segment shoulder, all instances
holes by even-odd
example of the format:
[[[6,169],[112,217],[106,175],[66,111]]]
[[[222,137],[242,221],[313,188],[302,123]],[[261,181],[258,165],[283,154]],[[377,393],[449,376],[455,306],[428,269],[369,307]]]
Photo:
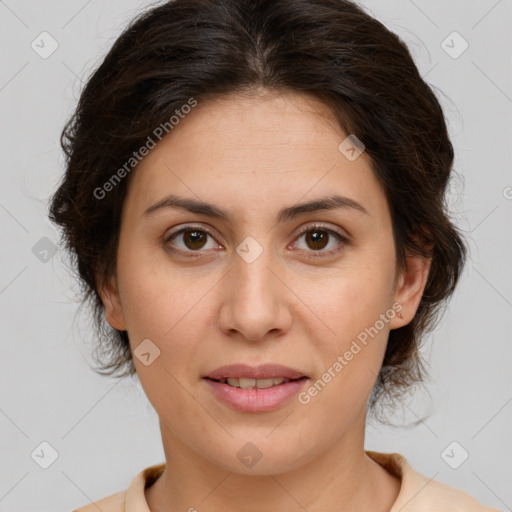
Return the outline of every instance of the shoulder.
[[[84,506],[77,509],[73,510],[73,512],[98,512],[99,509],[103,512],[121,512],[125,510],[125,491],[121,491]]]
[[[432,511],[439,512],[501,512],[497,509],[489,508],[464,491],[451,487],[432,478],[428,478],[414,470],[403,456],[397,453],[383,453],[366,451],[367,455],[384,467],[387,471],[401,479],[401,487],[397,499],[390,512],[428,512]]]
[[[443,511],[450,512],[501,512],[496,509],[488,507],[477,501],[474,497],[463,491],[449,486],[440,482],[423,477],[425,482],[425,495],[423,499],[433,509],[439,512]],[[408,507],[404,507],[404,512],[409,511]],[[414,510],[414,506],[410,510]]]
[[[152,485],[158,477],[162,474],[166,466],[164,462],[144,469],[135,476],[126,490],[118,492],[74,510],[72,512],[150,512],[147,503],[145,495],[145,488]]]

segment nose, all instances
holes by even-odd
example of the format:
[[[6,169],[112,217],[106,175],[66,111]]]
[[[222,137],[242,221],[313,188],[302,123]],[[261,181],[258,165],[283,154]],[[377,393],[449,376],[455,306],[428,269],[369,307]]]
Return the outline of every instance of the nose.
[[[223,281],[220,310],[218,319],[220,329],[227,335],[252,342],[281,336],[290,329],[292,321],[291,305],[290,300],[293,295],[286,285],[286,278],[275,263],[267,256],[270,251],[265,249],[256,260],[249,263],[236,253],[233,258],[233,265]]]

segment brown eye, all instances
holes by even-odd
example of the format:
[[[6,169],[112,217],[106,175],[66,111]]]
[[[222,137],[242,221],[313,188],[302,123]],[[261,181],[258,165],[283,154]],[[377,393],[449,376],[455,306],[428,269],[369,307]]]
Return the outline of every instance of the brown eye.
[[[306,242],[311,249],[316,250],[320,250],[326,247],[328,243],[329,239],[329,235],[327,231],[323,230],[315,229],[316,230],[311,230],[305,233],[306,238]]]
[[[347,237],[338,232],[320,225],[307,228],[302,231],[294,245],[299,249],[309,253],[309,256],[315,257],[320,256],[332,256],[350,243]]]
[[[183,240],[186,247],[192,250],[202,249],[206,243],[208,234],[204,232],[197,230],[187,230],[183,232]]]
[[[215,240],[212,235],[208,230],[194,227],[186,227],[169,235],[165,240],[165,244],[168,249],[175,252],[187,253],[191,253],[195,252],[199,253],[204,252],[208,249],[214,249],[219,248],[219,245],[215,243]]]

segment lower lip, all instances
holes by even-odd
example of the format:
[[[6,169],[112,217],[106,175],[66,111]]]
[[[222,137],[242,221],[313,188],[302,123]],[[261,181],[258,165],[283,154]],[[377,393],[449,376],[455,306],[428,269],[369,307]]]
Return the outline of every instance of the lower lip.
[[[305,384],[308,379],[303,379],[295,380],[265,389],[243,389],[231,386],[209,379],[204,379],[218,399],[229,406],[239,411],[250,412],[261,412],[270,411],[276,409],[298,394]]]

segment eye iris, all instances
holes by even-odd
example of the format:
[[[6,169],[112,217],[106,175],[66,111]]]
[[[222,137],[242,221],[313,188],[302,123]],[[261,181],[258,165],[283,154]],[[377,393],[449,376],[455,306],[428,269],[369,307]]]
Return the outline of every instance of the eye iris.
[[[189,249],[199,249],[203,247],[206,242],[206,238],[205,233],[200,231],[194,230],[188,230],[183,232],[183,237],[185,243]]]
[[[327,245],[328,241],[328,235],[326,231],[318,230],[311,230],[306,235],[306,240],[309,246],[313,249],[323,249]]]
[[[187,230],[183,232],[183,238],[186,246],[190,249],[194,250],[201,249],[206,243],[207,237],[204,232],[197,230]],[[315,229],[317,230],[311,230],[306,233],[306,241],[310,248],[317,250],[321,250],[327,246],[329,234],[324,230]]]

